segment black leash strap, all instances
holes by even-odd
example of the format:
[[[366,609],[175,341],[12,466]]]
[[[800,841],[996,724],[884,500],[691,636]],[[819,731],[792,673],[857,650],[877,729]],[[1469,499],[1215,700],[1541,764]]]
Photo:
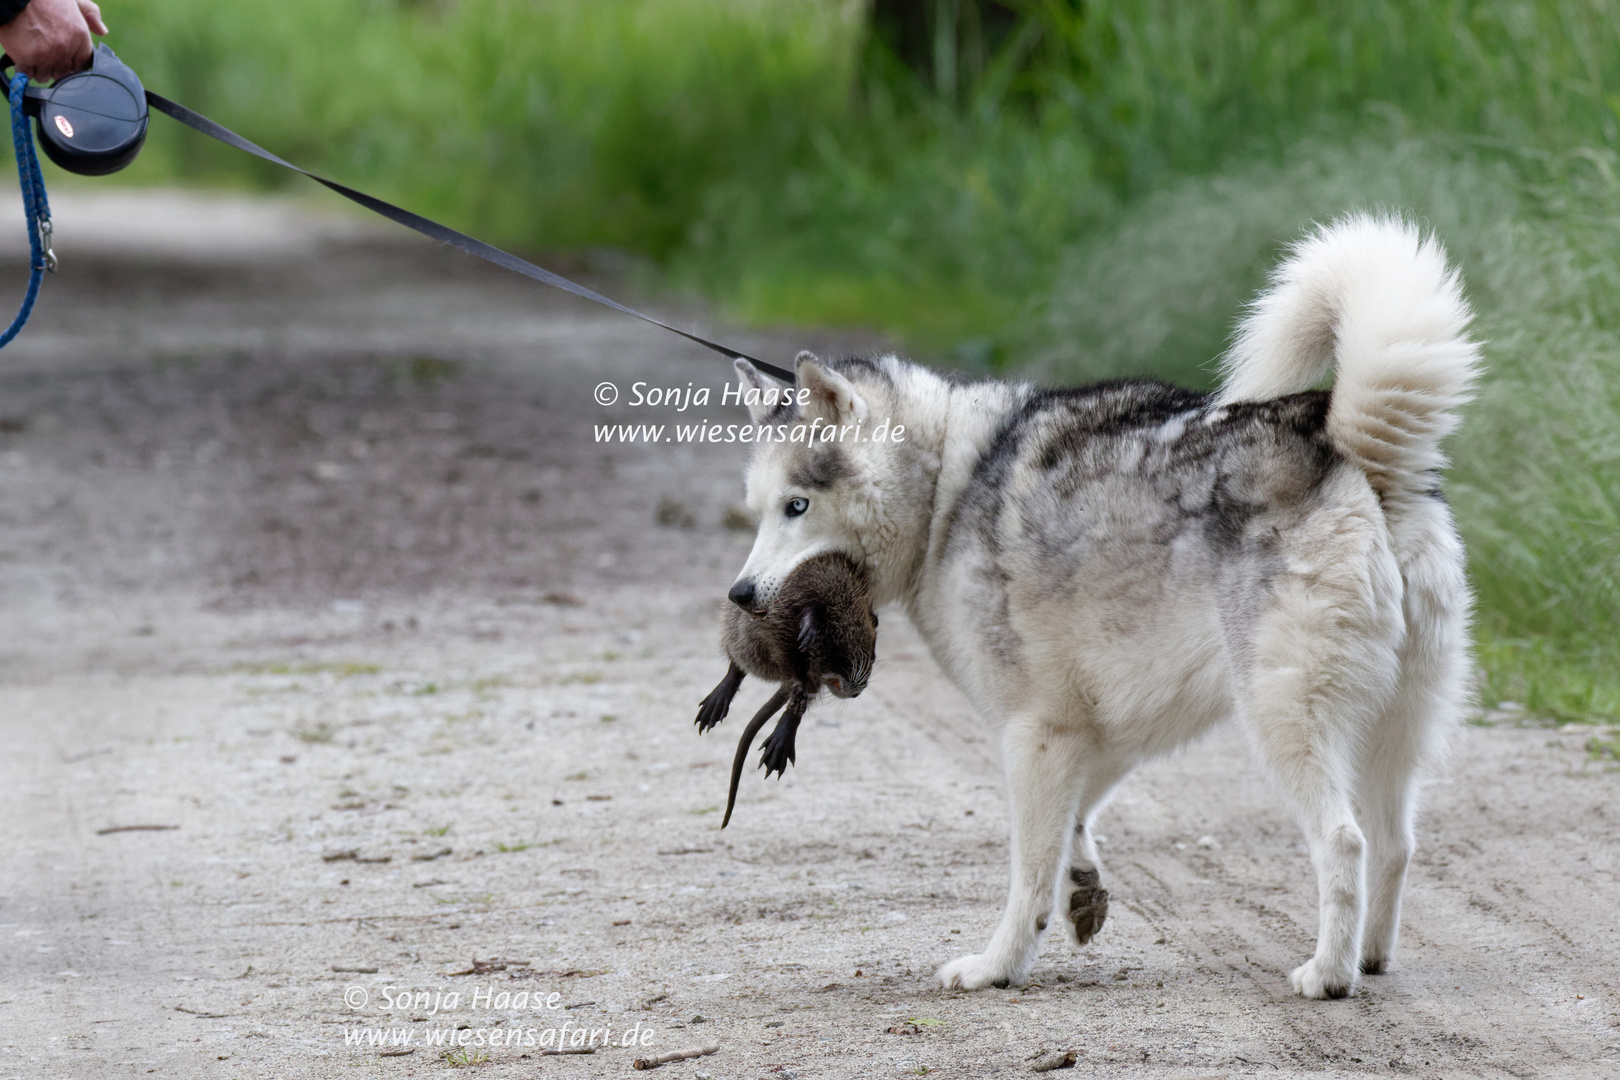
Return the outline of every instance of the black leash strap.
[[[305,176],[369,210],[432,239],[529,278],[595,302],[667,330],[729,358],[746,361],[760,371],[793,385],[794,373],[686,331],[635,310],[561,276],[500,249],[414,213],[298,167],[199,114],[148,90],[145,95],[149,106],[196,131],[232,147]]]

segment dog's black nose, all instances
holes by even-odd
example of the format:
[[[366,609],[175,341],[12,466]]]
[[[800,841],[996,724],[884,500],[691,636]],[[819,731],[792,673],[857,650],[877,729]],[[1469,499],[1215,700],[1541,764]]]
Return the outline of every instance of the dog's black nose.
[[[751,580],[738,580],[731,588],[728,593],[728,598],[734,603],[746,611],[752,611],[756,592],[755,583]]]

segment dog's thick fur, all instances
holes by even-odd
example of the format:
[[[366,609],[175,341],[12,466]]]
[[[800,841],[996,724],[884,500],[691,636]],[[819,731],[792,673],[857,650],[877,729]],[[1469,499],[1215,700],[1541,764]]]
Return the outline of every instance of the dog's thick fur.
[[[1401,220],[1354,216],[1320,229],[1298,243],[1243,321],[1213,397],[1138,379],[1059,391],[993,381],[955,382],[893,357],[825,362],[801,353],[795,374],[806,401],[753,407],[755,423],[844,427],[842,442],[762,442],[748,470],[748,500],[763,522],[739,581],[753,583],[763,604],[800,561],[829,549],[847,553],[866,570],[875,601],[902,603],[939,662],[984,715],[1001,724],[1012,822],[1010,894],[985,951],[948,962],[938,973],[946,987],[1000,986],[1025,981],[1054,909],[1082,942],[1102,921],[1097,856],[1089,825],[1111,790],[1134,765],[1186,743],[1230,715],[1244,722],[1305,832],[1320,891],[1316,954],[1291,973],[1294,990],[1310,998],[1339,997],[1392,960],[1412,839],[1417,777],[1439,751],[1465,700],[1469,599],[1459,538],[1437,484],[1441,438],[1453,428],[1479,361],[1459,280],[1437,242]],[[904,426],[904,441],[849,437],[885,421]],[[776,386],[739,361],[745,390]],[[783,511],[798,496],[810,503],[797,517]],[[1336,368],[1332,390],[1311,389]]]

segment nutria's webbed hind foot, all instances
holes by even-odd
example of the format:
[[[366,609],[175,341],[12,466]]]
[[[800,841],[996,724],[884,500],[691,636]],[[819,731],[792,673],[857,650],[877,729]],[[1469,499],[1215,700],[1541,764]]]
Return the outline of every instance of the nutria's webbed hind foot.
[[[706,732],[725,719],[735,695],[745,676],[745,671],[734,662],[730,662],[726,675],[701,702],[695,723],[701,733]]]
[[[749,722],[741,736],[734,759],[725,814],[722,823],[722,830],[728,823],[733,810],[744,763],[753,738],[759,730],[777,711],[789,697],[791,687],[784,685],[773,694]]]
[[[774,771],[780,778],[788,765],[795,762],[795,742],[796,732],[808,705],[809,696],[802,687],[795,686],[787,707],[772,732],[763,745],[761,763],[769,775]]]

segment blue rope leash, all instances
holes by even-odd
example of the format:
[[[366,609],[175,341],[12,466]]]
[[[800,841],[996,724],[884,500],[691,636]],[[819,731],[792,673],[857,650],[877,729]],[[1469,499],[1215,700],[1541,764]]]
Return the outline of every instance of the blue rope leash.
[[[18,74],[10,80],[9,93],[12,132],[30,242],[31,272],[26,294],[17,316],[0,337],[0,349],[10,343],[27,323],[36,302],[45,271],[55,269],[56,260],[51,248],[52,225],[49,207],[30,123],[24,112],[24,102],[29,80],[28,75]]]

